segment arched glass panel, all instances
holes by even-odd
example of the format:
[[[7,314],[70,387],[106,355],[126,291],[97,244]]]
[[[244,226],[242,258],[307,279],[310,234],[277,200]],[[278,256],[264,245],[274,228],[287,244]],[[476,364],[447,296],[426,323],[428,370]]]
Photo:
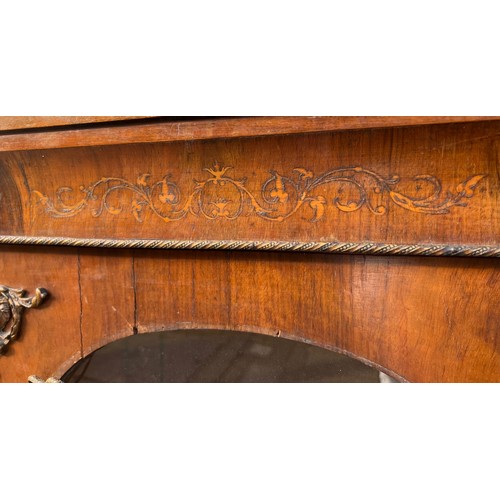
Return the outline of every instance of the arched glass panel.
[[[322,348],[291,340],[252,333],[200,330],[185,330],[152,333],[133,336],[113,342],[94,352],[73,366],[61,379],[66,382],[379,382],[379,372],[355,359]]]

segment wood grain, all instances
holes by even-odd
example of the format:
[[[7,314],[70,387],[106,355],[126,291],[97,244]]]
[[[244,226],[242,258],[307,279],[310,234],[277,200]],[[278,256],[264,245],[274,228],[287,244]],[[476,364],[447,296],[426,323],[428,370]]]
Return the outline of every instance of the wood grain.
[[[107,343],[134,334],[134,323],[140,333],[180,329],[219,329],[254,332],[302,341],[351,355],[396,377],[410,381],[484,382],[500,380],[499,324],[500,264],[496,259],[466,259],[305,255],[254,253],[172,251],[139,251],[133,256],[127,251],[62,250],[38,248],[15,249],[1,247],[0,274],[9,284],[33,290],[38,286],[45,285],[53,297],[40,309],[27,312],[21,337],[13,345],[8,355],[0,358],[1,381],[25,381],[30,374],[59,377],[79,359],[82,351],[86,354]],[[22,273],[15,266],[22,261]]]
[[[0,116],[0,131],[6,131],[27,129],[57,127],[81,125],[96,123],[102,124],[103,123],[143,118],[147,117],[109,116]]]
[[[78,271],[76,250],[68,249],[54,249],[40,248],[36,249],[8,247],[0,246],[0,284],[24,289],[31,293],[38,287],[47,288],[49,296],[39,308],[27,311],[24,315],[19,337],[11,343],[5,355],[0,356],[0,382],[26,382],[30,375],[37,375],[45,379],[52,375],[59,366],[70,366],[81,358],[80,305],[80,296],[78,284]]]
[[[47,132],[0,135],[0,151],[12,151],[111,145],[124,144],[152,143],[205,140],[211,139],[311,133],[332,131],[411,126],[435,124],[458,123],[498,120],[498,117],[260,117],[238,118],[237,117],[187,121],[166,121],[162,123],[123,126],[119,127],[82,129]]]
[[[135,319],[135,297],[133,260],[131,252],[123,252],[102,254],[98,252],[86,251],[79,251],[79,269],[81,296],[82,352],[85,356],[113,340],[134,334],[136,330]]]
[[[108,241],[191,240],[365,242],[410,245],[472,245],[500,247],[500,121],[478,117],[404,118],[366,118],[279,117],[168,123],[81,130],[1,135],[0,143],[0,236],[98,238]],[[499,325],[500,263],[497,259],[371,256],[218,251],[129,250],[0,245],[0,284],[27,289],[46,288],[51,296],[39,309],[26,311],[20,336],[0,360],[0,382],[25,381],[29,375],[61,377],[79,358],[114,340],[138,333],[191,328],[257,332],[310,343],[353,356],[402,380],[421,382],[500,382]],[[176,222],[159,214],[143,195],[147,191],[163,209],[173,206],[177,196],[184,199],[203,185],[203,203],[189,207]],[[348,181],[321,182],[305,194],[305,202],[296,207],[301,185],[345,167]],[[97,190],[88,198],[86,188],[107,177],[108,188],[123,184],[112,191],[102,211],[97,211],[104,192]],[[287,216],[270,220],[268,207],[293,208]],[[233,211],[240,197],[249,193],[248,213]]]
[[[130,240],[210,240],[374,243],[409,245],[500,245],[500,178],[497,157],[500,146],[500,122],[477,123],[285,136],[163,144],[151,144],[7,153],[0,153],[0,164],[4,174],[0,181],[0,234],[16,236],[41,236]],[[298,188],[292,182],[302,185],[343,168],[347,171],[344,181],[324,182],[305,192],[307,199],[299,206]],[[422,211],[410,201],[405,205],[399,201],[426,197],[431,200]],[[186,205],[201,183],[205,183],[201,195]],[[89,195],[81,191],[97,184]],[[66,188],[58,201],[57,194],[60,188]],[[399,182],[389,184],[398,175]],[[287,216],[280,220],[275,214]]]
[[[186,328],[216,328],[264,333],[312,343],[357,357],[409,381],[500,381],[499,325],[500,315],[496,304],[500,291],[500,264],[495,260],[481,261],[474,259],[428,259],[343,256],[310,256],[274,254],[239,254],[224,252],[200,255],[195,253],[171,252],[167,256],[157,252],[141,252],[136,261],[137,278],[138,323],[140,332]]]

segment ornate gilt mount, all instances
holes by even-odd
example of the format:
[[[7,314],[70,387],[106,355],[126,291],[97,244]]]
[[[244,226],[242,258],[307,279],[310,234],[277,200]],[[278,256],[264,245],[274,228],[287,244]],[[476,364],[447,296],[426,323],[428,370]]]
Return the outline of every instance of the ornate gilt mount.
[[[42,288],[37,288],[34,296],[30,297],[24,297],[25,291],[21,289],[14,289],[0,284],[0,355],[6,351],[8,344],[18,336],[20,330],[22,318],[25,309],[34,308],[39,306],[47,296],[48,292]]]
[[[62,380],[58,379],[54,377],[50,377],[45,380],[42,378],[35,375],[32,375],[28,377],[28,382],[31,383],[63,383]]]

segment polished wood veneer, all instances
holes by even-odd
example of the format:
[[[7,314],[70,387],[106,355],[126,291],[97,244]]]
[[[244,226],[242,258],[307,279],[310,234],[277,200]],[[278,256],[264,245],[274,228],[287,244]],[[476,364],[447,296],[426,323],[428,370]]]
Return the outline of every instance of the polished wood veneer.
[[[137,333],[190,328],[257,332],[308,342],[357,357],[399,379],[411,381],[500,381],[499,328],[500,266],[500,228],[498,156],[500,121],[475,117],[453,119],[372,121],[372,128],[339,125],[334,119],[290,121],[268,121],[267,133],[244,132],[246,127],[257,131],[265,119],[232,119],[241,132],[223,137],[229,119],[181,122],[177,140],[165,139],[175,124],[142,124],[130,125],[73,130],[0,136],[0,244],[0,283],[33,291],[39,286],[49,290],[50,296],[38,310],[27,313],[22,334],[0,360],[0,381],[24,381],[32,373],[44,378],[61,376],[75,361],[110,341]],[[188,124],[200,133],[191,141],[182,134]],[[144,127],[158,127],[147,140]],[[213,121],[212,140],[203,130]],[[76,131],[72,148],[66,141]]]

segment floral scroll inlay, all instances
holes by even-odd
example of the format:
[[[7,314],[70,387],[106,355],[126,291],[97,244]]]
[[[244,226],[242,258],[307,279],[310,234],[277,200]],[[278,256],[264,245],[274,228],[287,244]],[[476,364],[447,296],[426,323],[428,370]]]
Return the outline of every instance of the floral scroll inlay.
[[[406,210],[427,214],[446,214],[454,207],[464,207],[484,175],[473,175],[458,185],[454,190],[443,192],[441,181],[432,175],[419,175],[413,179],[415,191],[425,193],[420,196],[411,196],[397,190],[400,180],[399,176],[385,177],[359,166],[336,168],[317,176],[307,168],[295,168],[289,176],[282,175],[274,170],[270,170],[270,177],[261,185],[259,197],[247,188],[247,179],[235,179],[228,172],[233,167],[224,167],[216,163],[213,167],[204,169],[209,175],[207,179],[194,182],[194,186],[184,198],[176,183],[167,175],[154,183],[149,173],[141,174],[134,183],[118,177],[104,177],[88,186],[79,186],[83,197],[75,203],[69,203],[66,198],[74,190],[69,187],[62,187],[57,190],[54,200],[38,191],[32,191],[48,215],[59,218],[73,217],[91,205],[91,214],[97,218],[105,211],[113,215],[122,213],[123,205],[112,198],[113,194],[126,191],[132,194],[130,209],[137,222],[142,222],[145,208],[167,223],[185,218],[188,214],[209,219],[224,219],[233,220],[243,215],[254,215],[269,221],[283,221],[305,206],[310,209],[309,221],[315,222],[324,217],[327,199],[316,192],[321,185],[338,184],[337,196],[332,200],[335,207],[342,212],[353,212],[365,207],[374,214],[381,215],[386,213],[389,201]]]

